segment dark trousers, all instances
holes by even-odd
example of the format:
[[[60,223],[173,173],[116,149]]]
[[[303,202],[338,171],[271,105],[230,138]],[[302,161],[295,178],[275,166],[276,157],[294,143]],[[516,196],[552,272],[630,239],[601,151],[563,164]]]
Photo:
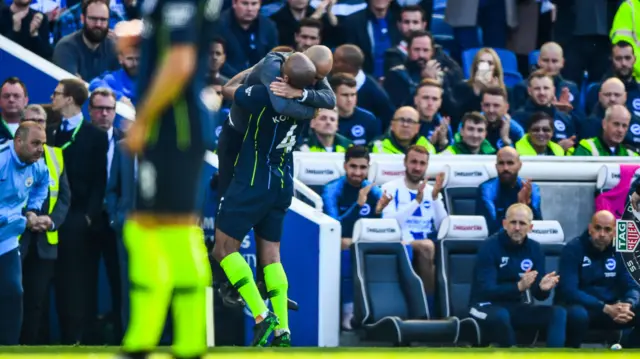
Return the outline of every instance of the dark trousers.
[[[506,10],[504,0],[488,0],[486,5],[478,9],[477,18],[477,27],[462,27],[454,28],[454,35],[462,51],[472,48],[486,47],[501,48],[506,48],[508,30],[506,20]],[[478,28],[482,29],[482,37],[478,37]]]
[[[89,260],[88,275],[90,279],[90,284],[87,288],[87,324],[92,325],[96,321],[98,314],[98,290],[100,259],[104,260],[105,268],[111,294],[111,298],[112,317],[115,333],[114,343],[101,343],[99,338],[85,338],[86,344],[120,344],[122,337],[122,324],[121,320],[122,300],[121,276],[118,252],[117,237],[115,232],[109,225],[109,219],[107,214],[103,212],[103,218],[97,225],[90,228],[90,237],[87,244]]]
[[[525,304],[501,305],[478,305],[471,307],[470,313],[479,323],[484,343],[496,343],[501,347],[511,347],[516,345],[516,331],[536,332],[541,330],[546,332],[546,341],[547,347],[559,348],[565,346],[566,310],[561,306],[542,306]]]
[[[640,348],[640,311],[634,310],[636,316],[630,322],[623,324],[616,324],[611,317],[601,311],[590,311],[579,305],[572,305],[567,308],[567,346],[572,347],[579,348],[584,341],[590,328],[601,330],[620,330],[629,328],[633,328],[629,334],[624,347],[633,348]]]
[[[50,295],[49,290],[54,278],[55,268],[55,259],[44,259],[40,258],[37,247],[35,237],[32,245],[22,263],[23,267],[24,307],[24,320],[21,333],[20,344],[25,345],[44,345],[48,344],[44,339],[41,334],[48,323],[45,319],[48,317]]]
[[[21,261],[19,251],[17,248],[4,254],[0,255],[0,346],[5,345],[18,345],[23,317],[23,294]]]
[[[574,82],[580,87],[584,79],[584,72],[588,70],[588,83],[597,82],[601,81],[603,77],[610,65],[608,54],[611,52],[610,47],[610,39],[606,36],[574,36],[571,42],[563,45],[565,56],[565,63],[562,74],[565,78]]]
[[[88,224],[83,212],[71,209],[59,231],[58,258],[55,269],[56,273],[54,281],[56,298],[56,303],[60,326],[60,340],[62,345],[70,345],[82,342],[85,328],[88,309],[87,301],[88,287],[96,285],[90,276],[89,235]]]

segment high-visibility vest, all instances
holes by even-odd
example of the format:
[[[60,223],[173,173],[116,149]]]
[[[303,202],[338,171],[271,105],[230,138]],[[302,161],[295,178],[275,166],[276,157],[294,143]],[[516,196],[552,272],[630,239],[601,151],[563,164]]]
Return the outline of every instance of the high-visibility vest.
[[[531,144],[529,140],[529,136],[527,133],[523,138],[516,142],[515,147],[518,153],[523,156],[537,156],[537,153]],[[552,152],[554,156],[565,156],[565,152],[563,148],[559,145],[553,141],[549,141],[548,147]]]
[[[63,152],[60,148],[44,145],[44,150],[45,160],[48,170],[50,179],[49,184],[49,203],[48,214],[51,214],[57,202],[59,194],[59,186],[60,178],[64,168]],[[46,234],[48,243],[52,245],[58,245],[58,232],[57,231],[47,231]],[[17,238],[20,239],[21,235]]]

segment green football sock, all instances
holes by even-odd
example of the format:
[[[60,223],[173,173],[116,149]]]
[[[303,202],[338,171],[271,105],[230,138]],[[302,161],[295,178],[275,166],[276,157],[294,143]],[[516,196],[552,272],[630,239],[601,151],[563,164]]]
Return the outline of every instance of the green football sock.
[[[289,331],[288,322],[288,281],[285,272],[281,263],[274,263],[264,267],[264,276],[269,298],[270,298],[274,313],[278,316],[279,322],[275,329]]]
[[[234,252],[223,259],[220,264],[230,281],[239,292],[247,304],[255,319],[256,318],[268,312],[268,309],[263,300],[253,277],[253,273],[249,265],[239,252]]]

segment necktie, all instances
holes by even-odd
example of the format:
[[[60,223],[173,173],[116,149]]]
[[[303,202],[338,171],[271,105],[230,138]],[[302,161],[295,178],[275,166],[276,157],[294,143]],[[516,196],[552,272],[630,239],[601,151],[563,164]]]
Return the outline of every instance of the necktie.
[[[66,119],[65,118],[62,122],[62,130],[63,132],[67,132],[69,129],[70,124],[68,120]]]

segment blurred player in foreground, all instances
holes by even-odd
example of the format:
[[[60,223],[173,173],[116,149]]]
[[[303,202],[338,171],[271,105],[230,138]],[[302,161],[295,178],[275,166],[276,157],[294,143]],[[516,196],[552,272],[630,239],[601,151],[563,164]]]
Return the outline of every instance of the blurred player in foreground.
[[[198,225],[199,212],[197,197],[204,155],[212,139],[204,137],[213,133],[210,118],[212,114],[203,102],[204,79],[207,71],[210,45],[214,32],[214,21],[218,18],[222,4],[221,0],[144,0],[140,7],[144,20],[144,30],[141,21],[125,23],[115,28],[120,49],[140,41],[142,55],[138,80],[139,101],[135,121],[125,140],[126,147],[140,158],[136,207],[124,225],[124,239],[129,256],[131,318],[123,342],[122,350],[125,358],[146,358],[158,343],[170,303],[173,316],[173,355],[177,358],[202,358],[206,351],[205,306],[206,288],[212,281],[202,229]]]
[[[223,89],[223,95],[233,98],[235,105],[241,106],[247,113],[248,118],[234,120],[246,121],[247,127],[239,153],[236,157],[233,178],[230,185],[221,201],[216,221],[214,255],[231,282],[239,291],[255,318],[253,346],[264,346],[274,328],[276,332],[271,346],[291,346],[288,318],[287,298],[288,282],[284,269],[280,261],[280,242],[284,217],[293,197],[292,162],[292,151],[304,120],[310,118],[292,118],[278,113],[270,101],[268,88],[261,84],[252,86],[242,85],[237,81],[231,80]],[[253,227],[260,254],[259,258],[264,269],[265,282],[275,314],[270,312],[262,299],[249,265],[238,251],[242,240]],[[282,67],[282,80],[295,88],[302,89],[312,84],[316,75],[316,68],[309,58],[300,52],[288,57]]]

